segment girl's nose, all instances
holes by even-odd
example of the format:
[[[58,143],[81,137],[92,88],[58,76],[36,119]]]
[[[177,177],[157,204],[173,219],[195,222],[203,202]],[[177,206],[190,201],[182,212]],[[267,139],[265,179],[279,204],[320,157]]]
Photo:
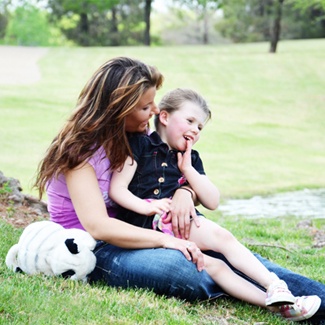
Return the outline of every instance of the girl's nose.
[[[194,126],[192,129],[193,134],[197,135],[198,133],[199,135],[200,129],[198,127]]]

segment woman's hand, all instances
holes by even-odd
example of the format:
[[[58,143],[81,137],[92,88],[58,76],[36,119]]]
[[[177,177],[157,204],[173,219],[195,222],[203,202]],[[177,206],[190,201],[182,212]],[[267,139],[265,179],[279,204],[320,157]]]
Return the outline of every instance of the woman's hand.
[[[164,241],[163,248],[175,249],[181,251],[188,260],[191,261],[196,264],[198,271],[202,271],[205,267],[204,262],[204,255],[194,242],[175,238],[176,237],[168,236]]]
[[[195,224],[198,228],[200,225],[199,218],[198,218],[192,198],[191,192],[180,188],[175,193],[172,199],[171,208],[170,212],[168,213],[167,218],[162,221],[166,223],[172,222],[172,227],[175,237],[187,239],[189,238],[191,218],[192,217]]]

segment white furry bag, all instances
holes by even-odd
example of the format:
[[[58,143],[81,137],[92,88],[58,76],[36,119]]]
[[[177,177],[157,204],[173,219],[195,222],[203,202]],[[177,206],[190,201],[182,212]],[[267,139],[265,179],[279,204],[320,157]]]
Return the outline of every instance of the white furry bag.
[[[49,276],[62,275],[72,275],[71,280],[80,280],[87,281],[87,275],[92,272],[95,267],[96,261],[96,257],[93,252],[97,241],[88,233],[80,229],[66,229],[56,223],[49,221],[41,221],[30,224],[26,227],[21,236],[18,243],[12,246],[8,252],[6,258],[6,265],[15,272],[22,271],[28,274],[37,274],[42,273]]]

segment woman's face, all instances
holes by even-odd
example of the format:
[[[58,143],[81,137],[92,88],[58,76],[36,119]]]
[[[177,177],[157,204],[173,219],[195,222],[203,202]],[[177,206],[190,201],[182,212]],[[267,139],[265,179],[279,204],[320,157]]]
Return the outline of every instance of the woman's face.
[[[151,87],[142,95],[138,103],[134,109],[125,119],[125,131],[131,133],[138,132],[142,132],[146,131],[149,121],[154,114],[158,114],[159,110],[154,101],[156,93],[156,87]]]

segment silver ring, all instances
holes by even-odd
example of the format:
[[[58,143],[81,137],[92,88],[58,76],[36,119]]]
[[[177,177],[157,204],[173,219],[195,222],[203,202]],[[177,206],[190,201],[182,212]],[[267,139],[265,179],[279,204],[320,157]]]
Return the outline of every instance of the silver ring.
[[[191,243],[188,243],[186,247],[189,248],[191,247]]]

